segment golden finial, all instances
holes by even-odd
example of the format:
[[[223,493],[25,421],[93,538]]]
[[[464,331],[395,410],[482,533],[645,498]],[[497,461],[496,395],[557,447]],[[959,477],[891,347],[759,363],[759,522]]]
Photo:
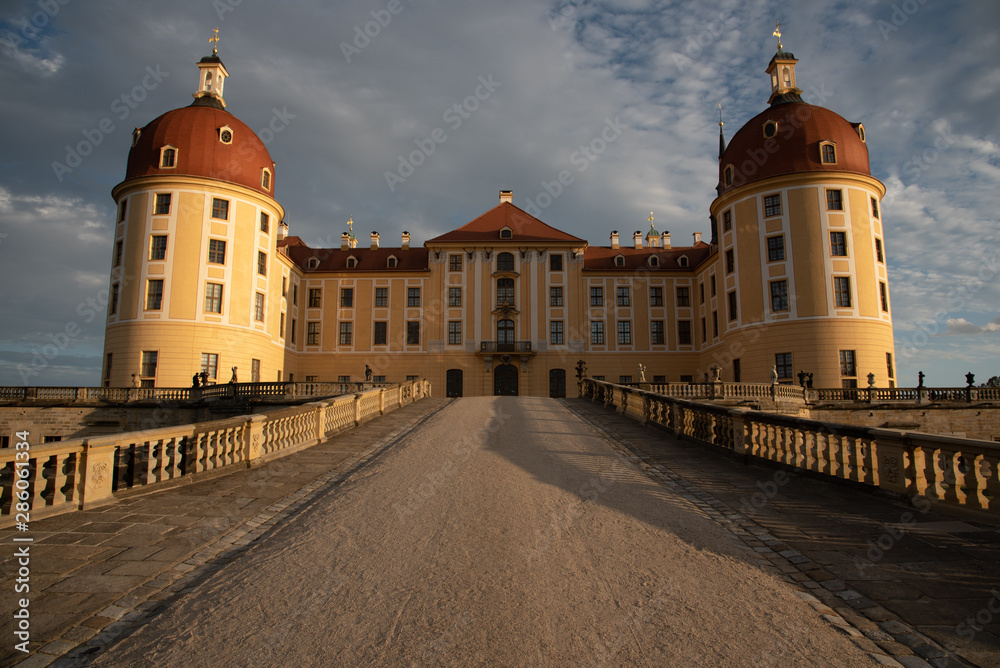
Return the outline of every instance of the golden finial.
[[[353,234],[353,217],[351,217],[348,222],[348,226],[351,233]]]
[[[219,36],[218,35],[219,31],[218,27],[213,30],[213,36],[209,40],[210,43],[213,43],[213,56],[217,55],[217,44],[219,40]]]
[[[779,20],[776,24],[776,28],[772,34],[778,38],[778,51],[780,52],[782,49],[782,45],[781,40],[782,34],[780,30],[781,25]]]
[[[653,211],[651,211],[648,220],[649,220],[651,229],[655,228],[654,227],[654,218]]]
[[[719,113],[719,125],[721,129],[723,126],[722,112],[722,108],[721,101],[718,103]]]

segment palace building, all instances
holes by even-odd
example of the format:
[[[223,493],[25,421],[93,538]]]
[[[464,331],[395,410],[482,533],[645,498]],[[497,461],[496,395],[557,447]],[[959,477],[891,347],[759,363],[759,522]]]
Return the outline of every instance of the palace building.
[[[368,365],[374,382],[426,378],[451,396],[509,394],[564,396],[582,359],[590,376],[616,382],[700,382],[717,375],[729,382],[796,382],[800,371],[810,372],[817,387],[863,386],[872,372],[879,386],[894,386],[893,339],[880,205],[885,186],[871,176],[863,126],[801,99],[795,78],[796,59],[779,46],[767,69],[772,84],[768,108],[741,127],[726,147],[721,122],[718,195],[711,205],[711,239],[680,246],[654,228],[626,235],[613,231],[603,247],[552,227],[515,206],[511,191],[501,190],[499,204],[464,226],[414,246],[405,231],[398,246],[386,246],[377,231],[359,241],[350,227],[337,248],[313,248],[288,233],[282,205],[275,199],[276,167],[260,138],[227,110],[222,93],[228,72],[216,52],[198,62],[199,80],[192,105],[167,112],[134,132],[124,181],[112,190],[117,208],[103,377],[106,386],[130,385],[134,376],[145,386],[182,387],[203,370],[213,382],[241,381],[361,381]]]

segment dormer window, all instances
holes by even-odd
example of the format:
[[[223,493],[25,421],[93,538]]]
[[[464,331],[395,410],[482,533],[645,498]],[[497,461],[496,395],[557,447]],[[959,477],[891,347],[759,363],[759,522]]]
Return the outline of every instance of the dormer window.
[[[176,166],[177,152],[176,148],[168,145],[161,148],[160,163],[160,168],[173,168]]]
[[[270,190],[271,184],[271,175],[270,170],[266,169],[262,169],[261,181],[261,185],[264,190]]]
[[[390,256],[387,261],[387,267],[390,268],[396,268],[398,264],[398,259],[394,256]]]
[[[615,266],[618,267],[624,267],[625,265],[625,257],[620,254],[615,257]]]
[[[503,239],[512,239],[513,234],[511,229],[506,226],[500,230],[499,238]]]
[[[732,186],[734,177],[734,169],[732,165],[727,165],[724,171],[724,182],[726,186]]]
[[[682,256],[678,258],[678,265],[681,267],[688,267],[689,265],[688,257],[683,255]]]
[[[857,133],[862,142],[865,143],[866,141],[865,129],[862,123],[851,124],[854,126]]]
[[[837,162],[835,143],[827,142],[820,142],[821,160],[822,164],[836,164]]]
[[[347,260],[347,265],[346,263],[347,268],[355,268],[357,265],[357,260],[354,256],[350,256]]]
[[[142,132],[141,128],[136,127],[133,131],[132,136],[132,147],[136,146],[138,142]]]
[[[320,264],[319,258],[315,257],[310,257],[308,261],[308,265],[307,265],[309,269],[317,269]]]
[[[219,137],[221,142],[225,144],[231,144],[233,139],[233,133],[232,129],[228,126],[224,126],[219,129]]]
[[[659,260],[658,256],[654,255],[652,255],[651,257],[650,255],[648,262],[650,267],[658,267],[659,265]]]
[[[776,136],[777,132],[777,123],[774,121],[767,121],[763,126],[763,136],[766,138],[772,138]]]

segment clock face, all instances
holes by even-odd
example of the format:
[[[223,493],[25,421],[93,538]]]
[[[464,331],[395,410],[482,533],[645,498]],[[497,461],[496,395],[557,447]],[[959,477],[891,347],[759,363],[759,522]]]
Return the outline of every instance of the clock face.
[[[232,134],[229,130],[224,130],[221,134],[221,140],[225,143],[230,143],[232,140]]]

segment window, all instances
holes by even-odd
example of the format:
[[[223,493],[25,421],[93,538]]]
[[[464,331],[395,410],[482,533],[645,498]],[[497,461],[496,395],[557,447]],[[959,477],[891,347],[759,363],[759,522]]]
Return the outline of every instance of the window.
[[[835,298],[836,306],[850,308],[852,305],[849,277],[834,277]]]
[[[665,344],[665,336],[664,321],[655,320],[650,322],[651,328],[651,344]]]
[[[350,375],[339,375],[338,378],[338,382],[341,383],[350,383],[351,379]]]
[[[782,212],[781,198],[780,194],[765,196],[764,199],[764,205],[765,217],[781,216]]]
[[[842,199],[842,190],[827,190],[826,194],[827,196],[827,210],[838,211],[843,210]]]
[[[450,287],[448,295],[449,301],[449,307],[460,307],[462,304],[462,287]]]
[[[352,256],[347,259],[346,264],[347,268],[355,268],[357,265],[357,259]],[[310,267],[313,268],[318,267],[319,261],[314,258],[310,260]],[[315,265],[312,264],[312,260],[317,260]]]
[[[591,321],[591,344],[602,345],[605,343],[604,332],[604,321]]]
[[[322,303],[322,288],[310,288],[308,298],[308,306],[311,308],[317,308],[321,307]]]
[[[341,291],[341,295],[340,304],[342,308],[353,308],[353,296],[354,292],[353,288],[342,288]]]
[[[285,335],[285,313],[280,313],[279,326],[279,336],[283,338]]]
[[[226,241],[215,239],[209,239],[209,245],[208,262],[215,264],[225,264],[226,248]]]
[[[388,303],[388,288],[375,288],[375,307],[387,307]]]
[[[106,359],[104,373],[103,375],[105,387],[110,387],[110,379],[112,367],[113,353],[106,353]],[[7,436],[2,436],[0,439],[0,448],[8,447],[9,445]]]
[[[701,338],[703,343],[707,342],[707,321],[705,317],[701,317]]]
[[[298,286],[297,282],[296,284],[293,284],[292,297],[292,299],[293,305],[297,305]]]
[[[663,306],[663,287],[650,287],[650,306]]]
[[[878,200],[872,196],[870,199],[871,203],[871,208],[873,218],[879,218],[879,207]]]
[[[843,376],[853,377],[857,375],[856,371],[855,354],[855,350],[839,350],[840,362],[840,375]]]
[[[396,268],[398,264],[398,259],[394,256],[390,256],[387,260],[387,267],[390,268]]]
[[[741,383],[741,359],[737,358],[733,360],[733,382],[737,383]]]
[[[563,336],[563,321],[550,321],[550,344],[555,345],[561,345],[564,343]]]
[[[620,375],[619,378],[619,384],[629,384],[633,382],[633,377],[630,375]]]
[[[793,377],[793,373],[792,354],[789,352],[775,354],[775,368],[779,379],[789,379]]]
[[[269,214],[262,212],[260,214],[260,231],[265,233],[269,233]]]
[[[312,321],[307,323],[307,345],[320,345],[320,322]],[[341,323],[341,333],[343,333],[343,325],[348,323]]]
[[[420,288],[408,288],[407,295],[407,307],[420,307]]]
[[[821,146],[821,161],[825,164],[833,164],[837,163],[835,145],[827,143]]]
[[[728,317],[730,321],[734,321],[738,319],[738,312],[737,293],[734,291],[728,293]]]
[[[163,279],[151,279],[147,281],[146,306],[146,310],[157,310],[161,309],[163,292]]]
[[[846,241],[846,236],[845,232],[836,232],[830,232],[831,255],[836,256],[847,256]]]
[[[149,260],[164,260],[166,255],[167,241],[167,235],[154,235],[151,237],[150,254]]]
[[[164,148],[161,153],[161,157],[160,168],[170,168],[175,167],[176,153],[176,149],[172,148]]]
[[[267,254],[262,251],[258,251],[257,273],[262,276],[266,276],[267,268]]]
[[[690,306],[689,287],[677,287],[676,290],[677,307],[685,307]]]
[[[255,383],[260,382],[260,360],[255,358],[251,360],[251,382]]]
[[[628,286],[618,286],[617,289],[617,305],[625,307],[630,305],[630,290]]]
[[[374,325],[374,339],[373,341],[374,345],[387,345],[387,322],[383,321],[377,321],[373,323]]]
[[[704,283],[699,283],[699,288],[700,304],[704,304],[705,302],[705,294]]]
[[[373,375],[372,380],[373,383],[386,383],[386,380],[387,376],[385,375]]]
[[[158,351],[143,351],[142,354],[140,372],[141,377],[155,377],[156,374]]]
[[[648,262],[651,267],[658,267],[659,265],[659,257],[655,255],[653,255],[649,257]]]
[[[515,260],[514,255],[508,252],[498,253],[497,260],[497,272],[513,272],[515,269]]]
[[[297,322],[295,318],[292,318],[290,322],[290,332],[289,330],[290,337],[290,341],[293,345],[296,341],[296,338]]]
[[[894,379],[894,374],[893,355],[890,351],[886,353],[887,373],[887,377],[890,379]]]
[[[117,221],[120,222],[124,220],[126,216],[127,208],[127,199],[123,199],[119,204]]]
[[[691,322],[688,320],[680,320],[678,323],[678,343],[682,345],[689,345],[692,343],[691,328]]]
[[[269,170],[263,168],[261,179],[261,185],[264,190],[270,190],[271,176]]]
[[[110,316],[116,314],[118,310],[119,286],[116,282],[112,287],[110,297],[109,312]]]
[[[734,171],[733,167],[730,165],[725,168],[724,173],[724,181],[726,186],[731,186],[733,183],[733,179]]]
[[[450,254],[449,257],[449,271],[456,272],[462,270],[462,256],[459,254]]]
[[[204,310],[205,312],[222,314],[222,304],[223,284],[207,283],[205,291]]]
[[[735,268],[735,258],[733,249],[728,249],[725,254],[726,271],[727,275],[733,273]]]
[[[218,359],[218,354],[214,353],[201,353],[201,371],[205,373],[208,378],[215,379],[217,378]]]
[[[680,267],[688,267],[689,263],[687,256],[682,256],[678,259],[678,263]]]
[[[713,311],[712,315],[713,323],[713,338],[718,338],[719,334],[719,322],[718,315],[717,311]]]
[[[287,296],[287,276],[283,276],[282,279],[281,294],[282,298]]]
[[[154,215],[167,215],[170,213],[171,195],[170,193],[159,193],[155,195],[154,211]]]
[[[512,230],[508,228],[503,228],[500,232],[500,239],[512,239]]]
[[[563,254],[550,254],[550,271],[563,271]]]
[[[318,380],[318,376],[316,375],[307,375],[305,379],[305,382],[317,382]]]
[[[263,293],[257,292],[255,296],[254,317],[257,322],[264,322],[264,314],[265,296]],[[293,343],[294,341],[294,326],[293,328]]]
[[[767,121],[763,126],[763,134],[765,138],[773,138],[776,134],[777,130],[777,126],[776,122],[772,121]]]
[[[710,280],[711,296],[714,297],[718,294],[717,293],[716,278],[714,274],[710,276]]]
[[[623,255],[617,255],[615,258],[615,266],[620,267],[625,267],[625,259]]]
[[[419,321],[407,321],[407,345],[419,345],[420,341],[420,325]]]
[[[560,285],[555,287],[550,287],[550,306],[558,307],[559,306],[563,306],[563,289]]]
[[[789,305],[786,280],[781,280],[770,283],[771,301],[771,311],[776,312],[785,311],[789,310]]]
[[[497,344],[514,344],[515,340],[514,323],[512,319],[502,319],[497,322]]]
[[[458,345],[462,343],[462,325],[461,321],[449,321],[448,326],[448,343],[451,345]]]
[[[228,220],[228,216],[229,204],[228,200],[217,198],[213,198],[212,205],[212,210],[211,217],[215,219]]]
[[[590,287],[590,305],[593,307],[598,307],[603,306],[603,287]]]
[[[339,322],[339,345],[348,346],[352,344],[353,324],[352,322]],[[318,323],[315,323],[318,331]]]
[[[882,243],[881,239],[876,238],[875,240],[876,258],[879,263],[883,263],[884,261]]]
[[[514,279],[510,278],[501,278],[497,280],[497,306],[510,305],[514,305]]]
[[[778,236],[770,237],[767,238],[768,255],[768,261],[783,261],[785,258],[785,251],[783,234]]]
[[[617,325],[618,339],[618,343],[621,345],[629,345],[632,343],[631,328],[631,321],[618,321]]]
[[[123,240],[118,240],[115,244],[115,248],[113,266],[116,267],[120,266],[122,258],[123,252]]]
[[[887,284],[884,282],[880,282],[879,285],[880,289],[881,309],[884,313],[889,311],[889,306],[887,290]]]
[[[724,232],[731,231],[732,227],[732,217],[731,212],[732,211],[728,210],[723,213],[723,224]]]

